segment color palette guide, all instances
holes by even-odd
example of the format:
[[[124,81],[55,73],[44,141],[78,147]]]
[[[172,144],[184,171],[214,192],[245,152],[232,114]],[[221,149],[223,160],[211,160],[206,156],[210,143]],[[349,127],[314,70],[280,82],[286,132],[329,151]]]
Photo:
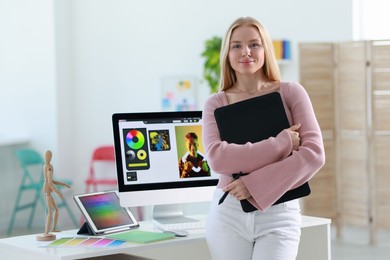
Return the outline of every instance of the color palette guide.
[[[60,247],[64,248],[79,247],[86,247],[97,248],[106,247],[119,247],[126,243],[126,241],[115,239],[106,238],[88,237],[65,237],[56,240],[47,245],[47,247]]]

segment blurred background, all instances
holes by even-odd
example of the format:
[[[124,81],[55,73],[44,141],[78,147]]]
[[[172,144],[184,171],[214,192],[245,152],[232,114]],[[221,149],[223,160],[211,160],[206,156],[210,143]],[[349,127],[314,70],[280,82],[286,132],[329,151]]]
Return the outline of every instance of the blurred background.
[[[390,6],[386,0],[337,0],[319,1],[303,0],[287,1],[246,0],[240,1],[225,0],[205,1],[170,0],[156,1],[108,0],[0,0],[0,193],[3,198],[0,202],[0,233],[2,237],[6,235],[22,175],[22,171],[14,151],[28,146],[43,154],[47,149],[52,151],[55,177],[68,179],[73,182],[72,189],[63,191],[77,220],[80,215],[72,200],[72,195],[84,192],[92,153],[98,145],[113,145],[111,115],[116,112],[160,111],[164,108],[162,103],[166,79],[191,79],[195,108],[201,110],[204,101],[212,91],[203,77],[204,59],[201,54],[204,50],[206,41],[215,36],[221,37],[234,19],[240,16],[252,16],[262,22],[275,40],[287,39],[291,45],[289,62],[280,63],[283,81],[300,81],[298,45],[305,42],[330,42],[390,39],[390,32],[387,27],[390,19],[386,12]],[[44,225],[44,208],[38,205],[32,230],[25,230],[28,213],[20,215],[15,222],[15,235],[41,231]],[[59,218],[63,229],[77,228],[64,211]],[[356,236],[348,233],[343,241],[353,240]],[[365,237],[355,243],[368,244]],[[368,254],[373,255],[371,246]]]

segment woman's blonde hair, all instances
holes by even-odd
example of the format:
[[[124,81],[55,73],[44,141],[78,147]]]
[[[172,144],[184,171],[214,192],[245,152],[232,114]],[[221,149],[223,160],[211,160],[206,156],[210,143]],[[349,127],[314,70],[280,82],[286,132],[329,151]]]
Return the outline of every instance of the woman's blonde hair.
[[[262,74],[266,77],[268,81],[280,81],[281,79],[280,73],[276,58],[274,53],[273,44],[270,36],[268,32],[264,26],[259,22],[255,19],[251,17],[240,17],[233,22],[230,26],[226,32],[222,42],[220,55],[221,75],[219,91],[227,90],[232,87],[237,81],[235,72],[230,65],[228,57],[231,37],[233,30],[238,27],[245,25],[249,25],[254,27],[258,29],[262,42],[264,50],[264,64],[262,68]]]

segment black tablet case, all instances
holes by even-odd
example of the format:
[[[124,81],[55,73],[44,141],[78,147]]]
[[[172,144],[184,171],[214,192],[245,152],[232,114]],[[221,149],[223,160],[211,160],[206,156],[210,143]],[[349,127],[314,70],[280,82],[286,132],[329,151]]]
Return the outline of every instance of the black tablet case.
[[[272,137],[276,137],[282,130],[290,127],[290,126],[279,91],[249,99],[229,105],[217,108],[214,112],[221,139],[230,143],[243,144],[249,142],[254,143]],[[288,191],[274,203],[274,205],[280,203],[309,195],[311,193],[308,181],[299,187]],[[257,210],[248,200],[240,200],[242,207],[245,212],[249,212]]]
[[[77,233],[79,235],[96,235],[93,231],[93,230],[87,222],[84,222],[82,226],[80,228]]]

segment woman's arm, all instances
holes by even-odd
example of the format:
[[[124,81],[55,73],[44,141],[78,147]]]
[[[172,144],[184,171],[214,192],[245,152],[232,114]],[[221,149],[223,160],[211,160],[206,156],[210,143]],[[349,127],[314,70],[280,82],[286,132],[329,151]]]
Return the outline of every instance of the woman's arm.
[[[230,174],[240,172],[248,173],[265,166],[271,163],[279,161],[287,157],[292,152],[292,144],[290,135],[288,130],[284,130],[276,136],[256,143],[236,144],[231,144],[221,140],[220,135],[214,115],[214,112],[216,108],[223,106],[221,98],[222,92],[209,97],[205,104],[203,112],[203,142],[207,156],[207,160],[210,166],[216,173],[225,174]]]
[[[283,160],[269,164],[252,172],[249,175],[241,177],[242,180],[252,196],[249,200],[260,210],[265,210],[268,208],[287,191],[298,187],[312,178],[325,163],[325,155],[322,136],[310,99],[303,87],[297,83],[290,83],[288,87],[281,92],[282,96],[287,104],[291,112],[293,122],[299,122],[301,125],[299,129],[301,145],[297,151],[294,150],[291,155]]]

